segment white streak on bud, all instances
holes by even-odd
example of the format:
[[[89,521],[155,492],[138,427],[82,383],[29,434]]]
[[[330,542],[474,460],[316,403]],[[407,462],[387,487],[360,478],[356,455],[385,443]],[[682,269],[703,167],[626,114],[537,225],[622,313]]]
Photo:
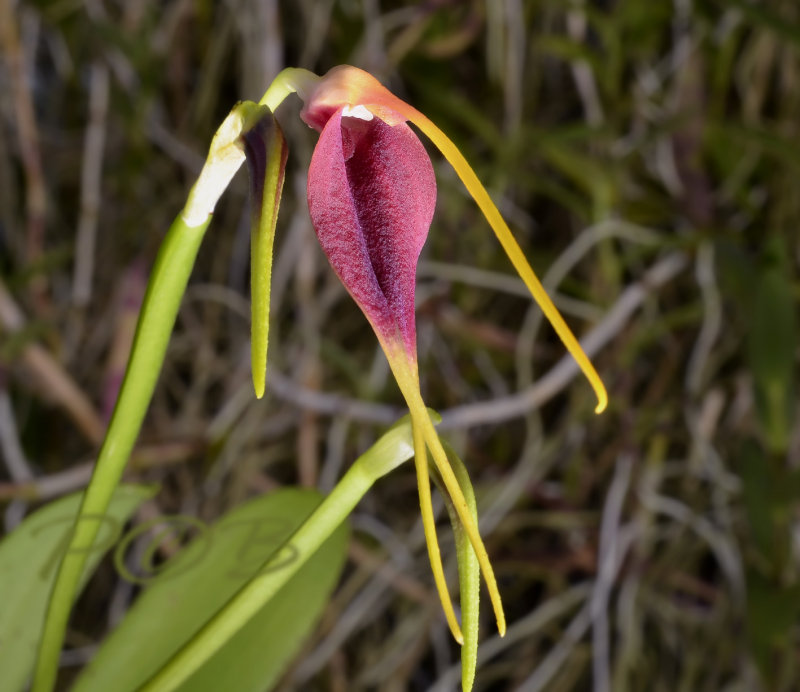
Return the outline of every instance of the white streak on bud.
[[[357,105],[351,108],[349,105],[345,105],[342,111],[342,117],[352,117],[368,121],[372,120],[374,116],[364,105]]]
[[[219,128],[212,141],[208,157],[199,177],[190,193],[182,214],[184,220],[189,227],[195,227],[205,222],[213,211],[218,200],[245,159],[244,149],[240,138],[245,122],[244,105],[239,103],[231,112]]]

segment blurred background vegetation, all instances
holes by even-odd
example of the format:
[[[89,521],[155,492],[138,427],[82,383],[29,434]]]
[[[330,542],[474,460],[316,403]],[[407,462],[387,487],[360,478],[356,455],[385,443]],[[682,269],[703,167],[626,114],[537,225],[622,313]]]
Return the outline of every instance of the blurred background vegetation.
[[[800,277],[800,6],[793,0],[428,0],[224,0],[0,0],[0,499],[7,533],[35,506],[84,486],[119,384],[149,266],[205,155],[211,134],[237,99],[258,99],[279,69],[290,64],[322,72],[342,62],[365,67],[438,123],[465,151],[598,366],[612,395],[608,412],[595,418],[591,388],[579,379],[451,169],[432,151],[439,184],[438,210],[420,266],[417,308],[424,396],[443,415],[442,432],[461,452],[476,485],[483,533],[499,578],[511,627],[501,641],[486,614],[476,690],[798,690],[800,431],[796,402]],[[138,513],[138,520],[179,512],[211,520],[249,497],[292,483],[329,490],[348,463],[402,413],[402,403],[373,335],[320,253],[307,215],[304,174],[317,136],[297,119],[297,101],[280,110],[291,151],[277,240],[268,392],[260,403],[252,395],[249,367],[247,180],[241,173],[218,208],[185,299],[160,383],[127,477],[161,484],[161,492]],[[311,640],[281,683],[286,690],[455,689],[459,650],[450,638],[435,596],[420,524],[414,473],[406,466],[378,484],[358,509],[344,577]],[[94,576],[71,622],[64,679],[86,662],[137,593],[107,563]],[[455,578],[452,543],[442,515],[443,548]]]

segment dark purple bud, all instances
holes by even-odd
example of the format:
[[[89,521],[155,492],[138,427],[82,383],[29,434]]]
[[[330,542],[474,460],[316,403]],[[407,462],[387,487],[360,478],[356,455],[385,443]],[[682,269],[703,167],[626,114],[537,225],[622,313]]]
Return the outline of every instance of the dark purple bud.
[[[370,322],[384,346],[400,344],[411,358],[416,358],[416,338],[414,304],[417,260],[428,233],[436,202],[436,184],[429,156],[418,138],[404,122],[391,126],[360,106],[346,116],[341,108],[334,113],[325,125],[313,155],[308,176],[308,199],[310,215],[321,245],[335,271]]]

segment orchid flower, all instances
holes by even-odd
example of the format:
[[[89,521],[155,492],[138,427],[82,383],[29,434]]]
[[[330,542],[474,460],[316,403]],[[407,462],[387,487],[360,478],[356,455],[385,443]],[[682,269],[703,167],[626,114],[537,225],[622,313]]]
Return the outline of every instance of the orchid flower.
[[[260,103],[274,112],[287,95],[296,91],[304,103],[300,118],[321,134],[309,168],[307,192],[310,216],[321,245],[331,265],[372,326],[411,413],[420,504],[433,575],[450,629],[460,643],[463,639],[446,586],[433,515],[427,454],[431,456],[454,509],[472,546],[485,579],[501,636],[505,630],[505,618],[491,563],[464,496],[424,404],[418,376],[414,300],[417,259],[428,234],[436,201],[436,184],[430,159],[408,121],[426,135],[448,160],[483,213],[519,275],[596,392],[598,414],[607,406],[607,394],[601,379],[542,286],[492,200],[457,147],[431,120],[387,90],[371,74],[351,66],[338,66],[321,77],[302,69],[289,68],[280,73]],[[259,367],[257,393],[263,392],[265,350],[253,360]]]
[[[443,447],[422,397],[417,364],[414,300],[416,265],[435,210],[436,186],[432,165],[410,122],[431,140],[451,164],[482,211],[521,278],[596,391],[598,414],[607,406],[604,384],[543,288],[490,197],[454,143],[424,115],[389,92],[371,74],[343,65],[321,78],[305,70],[290,68],[279,74],[259,104],[246,101],[235,106],[215,134],[205,164],[183,208],[166,235],[148,283],[126,372],[108,429],[55,578],[40,643],[32,690],[42,692],[53,690],[70,610],[100,525],[92,520],[106,512],[136,439],[150,401],[195,258],[217,202],[242,162],[248,161],[252,190],[252,379],[257,397],[265,391],[272,247],[288,147],[273,112],[290,93],[297,92],[305,104],[300,116],[320,134],[308,175],[308,200],[312,223],[330,263],[371,324],[409,408],[421,510],[432,571],[449,626],[462,647],[462,687],[470,690],[476,664],[479,570],[485,579],[501,636],[505,631],[505,618],[493,570],[478,530],[474,496],[464,465]],[[141,689],[173,690],[225,643],[291,574],[286,570],[267,584],[259,573]],[[374,482],[406,458],[406,422],[398,439],[376,447],[356,462],[294,537],[303,537],[309,556],[353,508]],[[443,491],[456,536],[464,631],[462,635],[445,582],[431,502],[429,452],[433,462],[433,480]]]

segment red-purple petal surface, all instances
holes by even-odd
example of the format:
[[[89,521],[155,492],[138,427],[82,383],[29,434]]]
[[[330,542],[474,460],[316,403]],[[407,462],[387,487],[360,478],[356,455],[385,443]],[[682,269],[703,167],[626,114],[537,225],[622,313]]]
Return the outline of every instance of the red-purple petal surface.
[[[312,158],[308,176],[308,199],[310,215],[321,245],[335,271],[367,317],[382,342],[392,344],[399,340],[409,355],[416,358],[416,338],[414,312],[416,264],[433,216],[436,198],[436,184],[430,159],[419,139],[405,123],[390,126],[375,116],[369,121],[343,115],[340,108],[330,118],[323,129]]]

